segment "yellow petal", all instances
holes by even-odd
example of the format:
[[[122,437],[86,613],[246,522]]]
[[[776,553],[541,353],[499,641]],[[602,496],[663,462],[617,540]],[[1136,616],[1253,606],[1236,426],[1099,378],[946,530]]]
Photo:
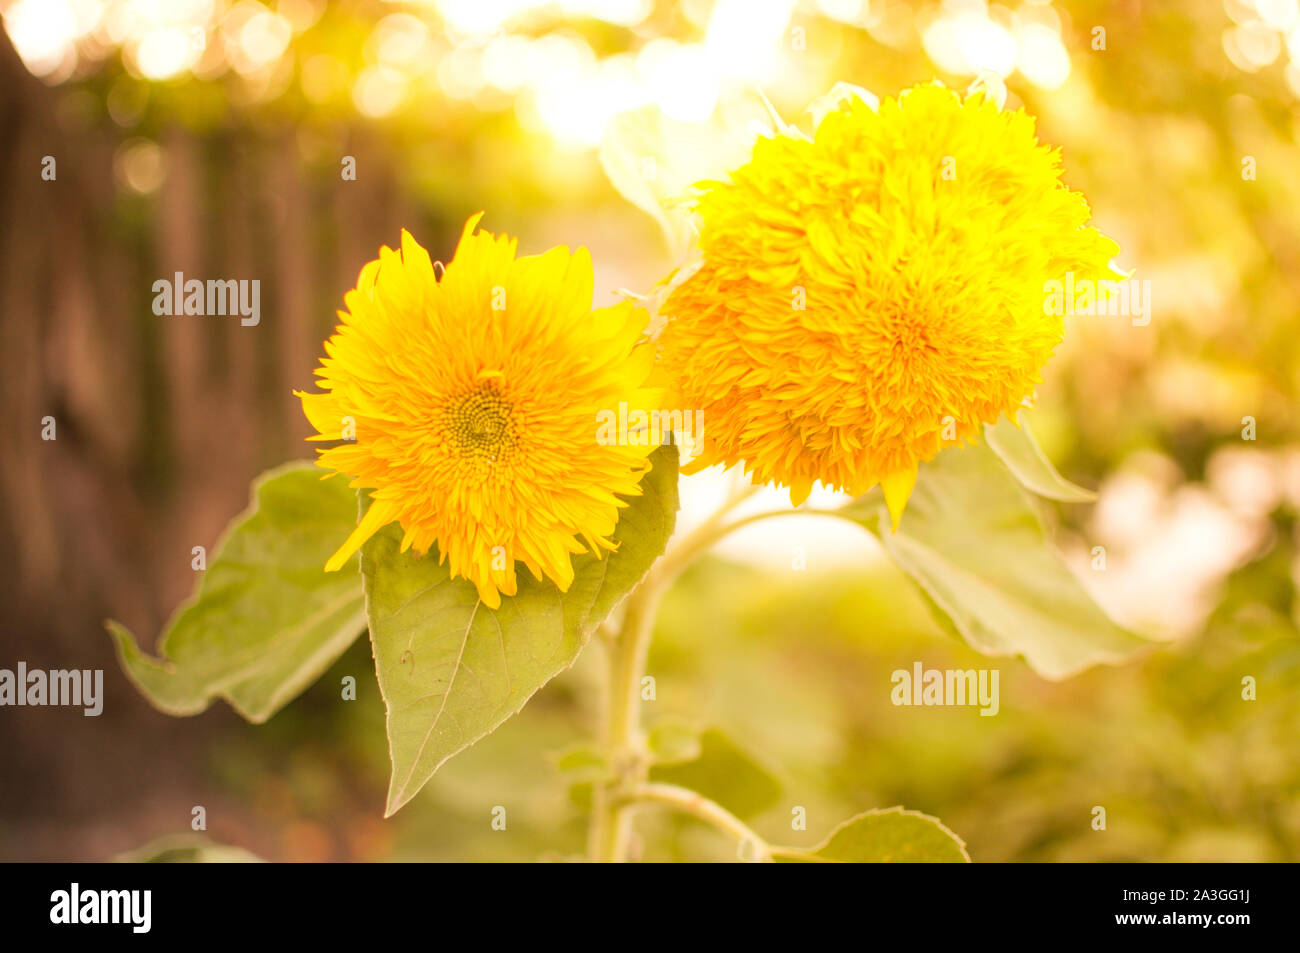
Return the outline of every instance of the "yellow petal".
[[[474,582],[480,599],[486,607],[492,610],[498,610],[501,605],[501,595],[496,585],[490,579],[478,578]]]
[[[320,434],[325,435],[330,439],[338,439],[343,425],[343,416],[340,412],[338,402],[332,394],[314,394],[295,390],[293,394],[301,399],[304,414],[310,423]]]
[[[805,477],[801,478],[793,478],[790,488],[790,495],[792,506],[796,507],[804,503],[810,494],[814,481],[810,478]]]
[[[379,529],[394,519],[394,515],[387,504],[372,502],[370,508],[344,543],[325,565],[325,571],[330,572],[339,570],[348,560]]]
[[[914,488],[917,478],[917,467],[913,466],[910,470],[899,471],[884,478],[880,483],[891,518],[891,532],[897,530],[903,511]]]

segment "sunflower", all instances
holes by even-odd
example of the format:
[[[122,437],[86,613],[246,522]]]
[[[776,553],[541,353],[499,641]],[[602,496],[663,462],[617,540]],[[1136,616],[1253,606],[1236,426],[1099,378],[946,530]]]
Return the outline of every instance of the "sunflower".
[[[658,393],[647,386],[654,354],[639,342],[650,316],[629,302],[592,311],[593,271],[586,249],[554,248],[542,255],[516,258],[516,240],[476,230],[478,214],[466,225],[453,259],[439,279],[428,253],[404,230],[400,252],[386,247],[362,271],[316,373],[323,394],[296,392],[316,433],[310,440],[343,441],[319,453],[320,466],[352,476],[351,486],[369,490],[369,509],[324,568],[337,571],[378,529],[396,520],[404,531],[400,548],[424,553],[436,546],[451,575],[473,581],[483,602],[493,609],[517,590],[516,561],[566,592],[574,577],[572,555],[607,550],[626,497],[638,495],[652,447],[598,440],[597,415],[626,401],[632,406],[653,406]]]
[[[857,97],[841,103],[820,122],[812,139],[786,133],[759,140],[749,162],[724,181],[697,184],[702,265],[666,299],[668,321],[659,339],[662,359],[686,405],[702,409],[710,425],[694,468],[742,463],[755,482],[787,486],[795,506],[805,500],[815,480],[857,496],[880,483],[896,527],[922,463],[946,446],[969,440],[1032,396],[1042,368],[1063,336],[1063,318],[1044,309],[1044,283],[1074,272],[1076,279],[1119,279],[1108,265],[1118,246],[1091,227],[1085,198],[1062,185],[1060,152],[1037,142],[1033,119],[1020,110],[1006,113],[978,92],[966,99],[937,84],[914,87],[874,108]]]

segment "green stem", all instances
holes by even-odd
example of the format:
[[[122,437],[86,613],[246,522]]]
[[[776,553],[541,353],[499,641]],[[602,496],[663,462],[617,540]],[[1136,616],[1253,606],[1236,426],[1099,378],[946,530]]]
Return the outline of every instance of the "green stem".
[[[657,562],[627,600],[622,626],[617,635],[602,625],[602,632],[610,649],[603,739],[612,776],[595,787],[588,843],[589,859],[600,863],[625,861],[631,832],[631,808],[633,801],[651,799],[673,804],[731,832],[759,849],[760,859],[770,859],[772,849],[721,806],[683,788],[646,783],[648,759],[640,726],[640,692],[657,608],[667,587],[691,562],[719,540],[738,528],[770,517],[803,513],[834,515],[830,511],[782,509],[757,513],[727,523],[726,516],[758,488],[746,485],[733,492],[718,510],[693,530]]]
[[[753,851],[752,860],[771,861],[774,849],[760,836],[736,816],[717,803],[692,790],[675,785],[662,783],[642,783],[631,787],[622,798],[629,804],[656,802],[668,805],[697,818],[732,836],[740,843],[742,852],[748,847]]]
[[[647,577],[629,599],[621,632],[611,645],[607,685],[608,693],[604,741],[612,774],[611,780],[596,787],[590,842],[591,859],[601,862],[619,862],[625,859],[627,845],[631,832],[630,815],[618,798],[621,791],[643,778],[646,771],[644,744],[639,728],[641,677],[644,670],[655,613],[663,587],[658,579]]]
[[[610,649],[603,739],[613,776],[595,787],[588,847],[590,859],[597,862],[620,862],[625,859],[631,832],[631,817],[624,796],[627,790],[645,779],[649,765],[640,728],[640,692],[655,616],[663,592],[686,566],[721,536],[724,516],[755,491],[752,487],[732,495],[710,518],[684,537],[682,541],[657,562],[628,598],[620,633],[608,641]]]

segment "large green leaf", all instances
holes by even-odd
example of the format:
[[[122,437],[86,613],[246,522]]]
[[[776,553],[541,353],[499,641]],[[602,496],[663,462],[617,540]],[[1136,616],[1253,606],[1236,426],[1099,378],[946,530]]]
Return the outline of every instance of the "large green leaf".
[[[894,562],[918,585],[946,622],[972,647],[989,656],[1022,655],[1035,672],[1059,680],[1098,662],[1118,663],[1152,643],[1116,625],[1091,598],[1049,542],[1031,500],[993,451],[983,444],[945,450],[923,467],[897,531],[891,533],[888,511],[875,491],[836,512],[875,533]]]
[[[389,817],[411,799],[445,761],[488,733],[518,711],[541,686],[572,664],[593,630],[643,576],[664,549],[674,527],[677,505],[677,449],[665,446],[652,456],[653,468],[642,480],[643,493],[622,510],[615,534],[619,549],[598,559],[590,554],[575,558],[575,579],[566,594],[553,584],[520,572],[518,592],[494,611],[482,604],[472,583],[450,577],[433,552],[424,557],[398,552],[402,532],[393,526],[375,535],[362,551],[362,568],[377,675],[387,709],[387,727],[393,771],[386,813]]]
[[[159,645],[160,659],[144,654],[132,633],[114,620],[107,623],[124,670],[156,708],[176,716],[202,712],[216,696],[224,697],[247,720],[262,723],[317,679],[365,629],[364,605],[355,560],[338,573],[324,573],[324,563],[356,526],[356,495],[342,479],[322,480],[320,469],[303,461],[269,471],[253,482],[253,506],[234,520],[211,556],[196,593],[172,618]]]
[[[842,823],[819,845],[811,849],[773,848],[773,859],[779,862],[837,862],[860,863],[894,862],[913,863],[961,863],[970,861],[964,842],[936,818],[918,812],[895,808],[864,812]]]
[[[1022,414],[1018,423],[1003,418],[997,425],[985,427],[985,437],[989,446],[1024,487],[1041,496],[1065,502],[1081,503],[1095,500],[1095,494],[1063,478],[1037,444]]]

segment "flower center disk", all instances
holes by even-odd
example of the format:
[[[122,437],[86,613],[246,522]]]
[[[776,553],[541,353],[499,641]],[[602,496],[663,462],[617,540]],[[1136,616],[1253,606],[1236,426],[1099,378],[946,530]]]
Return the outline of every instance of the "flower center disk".
[[[443,426],[455,454],[460,457],[485,462],[503,462],[511,459],[518,443],[518,433],[511,405],[495,384],[484,384],[461,394],[449,401],[445,410]]]

